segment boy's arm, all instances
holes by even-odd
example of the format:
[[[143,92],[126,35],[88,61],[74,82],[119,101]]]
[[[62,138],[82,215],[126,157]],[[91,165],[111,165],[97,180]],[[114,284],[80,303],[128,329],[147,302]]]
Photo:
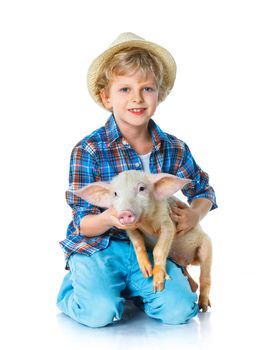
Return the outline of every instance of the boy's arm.
[[[185,145],[185,153],[178,172],[177,175],[181,177],[189,178],[193,181],[186,186],[182,191],[185,196],[187,196],[190,206],[182,202],[178,201],[176,203],[177,207],[171,205],[171,213],[170,213],[172,220],[176,222],[177,232],[178,234],[182,234],[188,231],[197,225],[204,216],[211,210],[217,208],[215,193],[213,189],[209,184],[209,179],[208,174],[203,171],[196,163],[187,145]]]
[[[176,223],[177,234],[183,234],[195,227],[196,227],[201,220],[210,210],[212,206],[212,202],[208,199],[204,198],[198,198],[193,200],[190,206],[176,199],[176,206],[170,206],[171,211],[170,212],[170,216],[172,220]]]
[[[73,193],[78,190],[90,183],[96,181],[97,173],[97,166],[95,158],[87,151],[80,145],[76,145],[71,154],[70,162],[69,179],[69,191],[66,192],[66,200],[68,204],[72,209],[73,219],[73,224],[75,229],[77,233],[80,233],[80,223],[84,217],[93,215],[97,216],[101,214],[100,208],[93,205],[83,200],[79,197],[74,195]]]
[[[114,226],[118,228],[119,229],[126,230],[131,228],[135,229],[136,228],[135,224],[134,226],[128,225],[128,227],[120,223],[118,218],[116,217],[116,213],[114,209],[113,208],[109,208],[102,213],[97,215],[88,215],[83,217],[80,223],[80,233],[87,236],[87,237],[91,237],[103,234],[104,233]]]
[[[208,200],[212,203],[210,210],[217,208],[216,199],[215,193],[213,188],[209,184],[209,178],[208,174],[201,169],[197,164],[194,159],[187,145],[185,143],[185,148],[183,158],[181,162],[180,166],[176,175],[180,177],[192,179],[191,183],[185,186],[182,190],[183,194],[188,198],[188,202],[192,205],[195,200],[203,198]],[[197,201],[193,206],[199,213],[203,218],[209,210],[207,210],[208,206],[207,204],[201,204],[206,202],[204,201]]]
[[[88,237],[91,237],[100,235],[104,233],[110,229],[113,225],[110,223],[109,218],[106,214],[106,211],[102,213],[95,215],[90,214],[83,217],[80,222],[80,234],[82,234]]]
[[[195,211],[199,218],[199,221],[203,219],[207,214],[210,210],[212,208],[213,204],[209,199],[203,198],[197,198],[193,200],[191,204],[191,209],[193,209]]]

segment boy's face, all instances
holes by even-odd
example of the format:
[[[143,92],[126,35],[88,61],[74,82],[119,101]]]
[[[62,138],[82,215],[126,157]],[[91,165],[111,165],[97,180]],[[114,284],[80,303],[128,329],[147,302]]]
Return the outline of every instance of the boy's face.
[[[131,75],[118,75],[110,82],[110,86],[107,90],[103,89],[101,92],[101,97],[106,108],[111,109],[119,126],[128,124],[134,126],[140,126],[144,125],[147,126],[149,120],[154,113],[158,104],[158,90],[152,73],[148,73],[145,77],[141,72],[138,71]]]

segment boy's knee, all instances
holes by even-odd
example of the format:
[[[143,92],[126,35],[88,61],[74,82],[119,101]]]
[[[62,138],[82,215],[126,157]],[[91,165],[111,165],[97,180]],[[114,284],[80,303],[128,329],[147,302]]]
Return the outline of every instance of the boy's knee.
[[[183,299],[185,300],[179,300],[179,302],[168,303],[163,306],[162,311],[160,315],[160,318],[163,323],[176,325],[185,323],[190,319],[196,315],[198,311],[198,305],[191,301],[193,300],[187,299]]]
[[[101,297],[99,298],[95,298],[85,305],[79,306],[78,304],[77,321],[80,323],[93,328],[103,327],[113,322],[114,318],[120,319],[123,311],[123,303],[112,300],[105,297]],[[122,298],[117,298],[120,299]]]
[[[159,299],[159,305],[155,305],[154,310],[151,305],[149,316],[156,318],[160,320],[164,323],[174,325],[184,324],[198,313],[198,305],[190,298],[180,298],[178,299],[174,297],[170,296],[161,302]]]

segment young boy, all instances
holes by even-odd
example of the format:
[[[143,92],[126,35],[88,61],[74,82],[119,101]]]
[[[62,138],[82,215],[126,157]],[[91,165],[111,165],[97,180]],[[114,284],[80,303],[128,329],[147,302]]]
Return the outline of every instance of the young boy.
[[[190,207],[178,202],[180,208],[172,208],[171,218],[177,223],[177,232],[182,235],[193,227],[212,209],[216,208],[215,194],[208,182],[208,176],[195,162],[186,144],[175,137],[164,132],[151,119],[159,103],[163,101],[173,87],[176,73],[176,63],[168,51],[131,33],[125,33],[120,35],[114,43],[91,64],[88,74],[88,83],[89,91],[94,100],[112,113],[105,126],[95,131],[77,144],[72,151],[69,176],[70,191],[75,191],[94,181],[110,181],[112,177],[125,170],[132,169],[148,171],[152,173],[166,172],[185,178],[192,178],[192,183],[184,188],[183,192],[188,198]],[[172,279],[166,281],[164,291],[153,293],[152,278],[145,279],[140,270],[133,247],[126,235],[126,226],[120,224],[113,209],[102,210],[67,192],[67,201],[73,210],[73,219],[68,228],[67,237],[61,244],[66,256],[66,267],[70,270],[64,279],[57,300],[58,307],[66,314],[78,322],[91,327],[101,327],[121,319],[125,298],[135,298],[140,300],[147,315],[168,324],[179,324],[184,323],[196,315],[198,310],[196,293],[192,293],[189,284],[180,267],[172,261],[167,260],[167,272]],[[152,251],[148,252],[152,263]]]

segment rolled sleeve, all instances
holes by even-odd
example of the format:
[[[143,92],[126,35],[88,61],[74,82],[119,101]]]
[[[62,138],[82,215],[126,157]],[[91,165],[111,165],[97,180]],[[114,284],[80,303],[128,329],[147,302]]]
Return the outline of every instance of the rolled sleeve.
[[[185,152],[179,169],[177,173],[177,176],[185,178],[189,178],[193,181],[182,189],[182,193],[188,198],[188,202],[191,203],[194,199],[201,198],[207,198],[212,202],[212,206],[211,210],[217,208],[216,199],[215,193],[213,188],[209,184],[209,178],[208,174],[201,169],[196,163],[187,145],[185,143]]]
[[[88,153],[88,151],[84,150],[82,146],[76,146],[73,150],[71,156],[70,162],[69,181],[69,189],[66,193],[66,200],[68,204],[72,209],[73,225],[77,233],[79,233],[80,223],[83,217],[90,214],[97,214],[101,213],[100,208],[93,205],[83,200],[77,196],[72,193],[76,191],[87,185],[96,181],[98,176],[96,162],[94,156]]]

